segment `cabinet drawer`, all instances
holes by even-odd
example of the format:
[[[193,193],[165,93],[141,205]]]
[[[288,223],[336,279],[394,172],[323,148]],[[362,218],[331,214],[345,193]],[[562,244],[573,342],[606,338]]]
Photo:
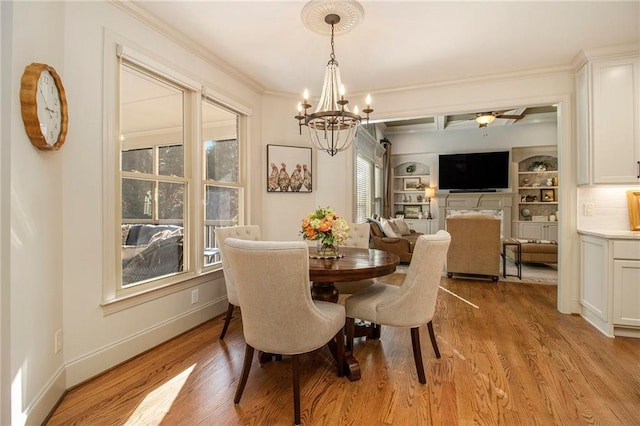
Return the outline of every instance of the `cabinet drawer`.
[[[618,259],[631,259],[640,260],[640,241],[613,241],[613,258]]]

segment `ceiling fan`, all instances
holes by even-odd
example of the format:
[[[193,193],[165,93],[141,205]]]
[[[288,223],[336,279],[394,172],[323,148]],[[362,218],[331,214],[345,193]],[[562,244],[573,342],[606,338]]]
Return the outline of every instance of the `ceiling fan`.
[[[524,118],[526,116],[523,114],[515,115],[503,114],[509,110],[502,110],[504,111],[483,112],[475,113],[475,119],[478,124],[480,128],[485,127],[489,124],[493,122],[496,118],[503,119],[508,119],[519,120]]]

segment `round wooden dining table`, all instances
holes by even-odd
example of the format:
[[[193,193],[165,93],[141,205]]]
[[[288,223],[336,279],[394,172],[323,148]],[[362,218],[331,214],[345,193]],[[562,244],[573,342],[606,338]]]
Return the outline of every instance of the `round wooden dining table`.
[[[309,271],[309,276],[312,283],[311,293],[314,300],[326,301],[337,303],[339,294],[334,282],[343,282],[354,281],[382,276],[393,273],[400,261],[399,257],[392,253],[374,249],[344,247],[339,249],[343,257],[335,258],[314,258],[315,250],[310,248]],[[344,357],[344,367],[347,377],[352,381],[359,380],[361,376],[359,364],[350,351],[345,350]],[[379,337],[371,327],[362,326],[363,330],[356,330],[356,336],[370,336],[373,331],[373,337]],[[329,345],[335,357],[335,346]]]
[[[382,250],[347,247],[340,247],[340,253],[344,257],[334,258],[314,258],[315,250],[310,248],[309,271],[309,276],[312,283],[312,296],[314,300],[337,302],[339,293],[335,286],[335,282],[342,282],[355,281],[387,275],[393,273],[400,261],[399,256]]]

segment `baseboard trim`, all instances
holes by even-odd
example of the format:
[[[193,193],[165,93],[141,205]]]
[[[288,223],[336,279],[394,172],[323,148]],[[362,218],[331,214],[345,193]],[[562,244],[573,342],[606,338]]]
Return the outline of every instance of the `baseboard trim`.
[[[35,424],[43,424],[50,415],[52,411],[59,403],[66,391],[65,382],[66,384],[65,370],[64,365],[55,372],[49,382],[45,386],[41,392],[34,400],[33,404],[25,409],[25,415],[24,424],[28,425]]]
[[[98,375],[103,372],[144,352],[224,312],[227,306],[226,296],[212,301],[197,308],[128,337],[103,348],[70,361],[66,365],[66,387],[71,388]]]
[[[70,389],[97,376],[106,371],[207,321],[225,312],[227,307],[228,299],[224,296],[211,301],[183,314],[156,325],[112,344],[73,360],[64,365],[55,373],[31,406],[25,409],[25,424],[42,424],[53,412],[60,402],[65,393]]]

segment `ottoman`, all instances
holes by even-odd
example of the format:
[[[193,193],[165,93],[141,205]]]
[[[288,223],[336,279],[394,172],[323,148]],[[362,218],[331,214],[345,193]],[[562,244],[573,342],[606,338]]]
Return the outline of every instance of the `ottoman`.
[[[520,244],[520,259],[517,259],[517,246],[506,246],[506,255],[515,263],[518,263],[518,260],[523,263],[557,263],[557,254],[558,246],[556,241],[536,240],[516,239]]]

